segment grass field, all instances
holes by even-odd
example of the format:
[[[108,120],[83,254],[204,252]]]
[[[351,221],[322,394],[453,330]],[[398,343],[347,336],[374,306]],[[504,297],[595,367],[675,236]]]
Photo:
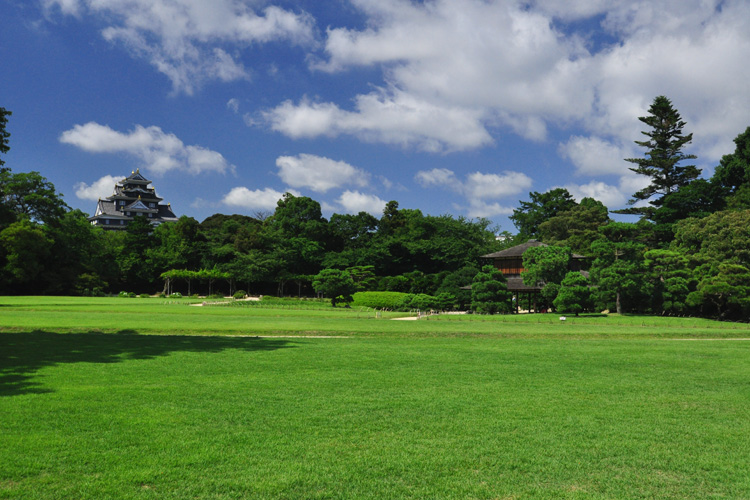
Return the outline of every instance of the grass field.
[[[413,321],[393,321],[372,312],[308,307],[211,306],[197,307],[156,299],[0,298],[0,498],[290,498],[443,498],[512,499],[750,498],[750,346],[748,325],[716,323],[707,320],[605,316],[572,318],[562,324],[557,316],[533,315],[486,318],[465,316]]]

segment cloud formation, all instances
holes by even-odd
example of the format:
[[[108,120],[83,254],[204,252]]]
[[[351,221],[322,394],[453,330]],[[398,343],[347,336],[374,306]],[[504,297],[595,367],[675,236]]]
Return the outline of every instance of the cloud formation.
[[[367,67],[382,68],[386,87],[354,97],[351,110],[334,103],[316,100],[285,101],[264,114],[271,128],[294,138],[349,134],[366,140],[438,152],[472,149],[489,145],[497,133],[512,132],[530,140],[546,140],[550,127],[583,129],[589,136],[579,135],[577,144],[627,146],[640,137],[640,124],[633,117],[642,116],[655,95],[668,94],[696,134],[695,153],[711,162],[731,148],[731,138],[746,126],[750,97],[743,87],[750,78],[750,66],[737,62],[750,58],[750,3],[742,1],[678,0],[619,2],[612,0],[586,1],[541,0],[523,3],[476,0],[437,0],[430,2],[352,0],[367,20],[365,29],[334,27],[327,30],[323,57],[312,58],[311,69],[336,74]],[[587,174],[587,167],[579,167],[579,173]]]
[[[135,57],[144,59],[171,80],[174,92],[191,94],[209,80],[232,81],[249,77],[249,72],[228,49],[276,41],[283,41],[294,44],[307,45],[314,40],[312,18],[304,12],[296,13],[272,5],[258,11],[252,7],[254,3],[240,0],[214,0],[210,1],[178,0],[41,0],[48,13],[58,9],[62,14],[79,17],[93,16],[108,24],[101,32],[103,38],[124,47]]]
[[[393,88],[379,90],[356,98],[355,111],[347,111],[332,103],[321,103],[303,99],[297,104],[289,100],[270,110],[261,113],[272,129],[295,139],[323,136],[334,137],[341,135],[352,135],[366,142],[376,142],[406,147],[414,147],[420,150],[431,152],[455,151],[475,148],[491,142],[491,136],[480,122],[481,113],[476,110],[457,107],[440,106],[410,94]]]
[[[369,184],[370,174],[343,161],[337,161],[324,157],[308,154],[301,154],[296,156],[282,156],[276,159],[276,164],[279,169],[279,177],[289,186],[296,188],[308,188],[319,193],[324,193],[331,189],[349,185],[364,187]]]
[[[83,125],[77,125],[61,134],[60,141],[91,153],[126,153],[139,159],[142,167],[157,176],[172,170],[179,170],[195,175],[205,172],[215,172],[224,173],[236,169],[220,153],[198,146],[186,145],[173,134],[168,134],[155,126],[145,127],[138,125],[131,131],[127,133],[118,132],[105,125],[90,122]]]
[[[518,172],[506,171],[501,174],[474,172],[468,175],[465,181],[461,181],[456,177],[454,172],[448,169],[433,169],[428,171],[421,171],[416,174],[415,180],[424,187],[441,187],[460,194],[465,198],[468,207],[455,206],[458,208],[465,209],[471,217],[488,217],[496,215],[506,215],[512,213],[512,207],[502,205],[495,200],[518,194],[530,188],[532,184],[532,179],[523,173]]]
[[[375,195],[370,194],[366,194],[356,191],[347,190],[335,201],[343,208],[345,213],[356,214],[363,211],[375,216],[381,216],[387,202]]]
[[[122,180],[122,176],[118,177],[106,175],[89,185],[83,182],[79,182],[74,186],[76,197],[83,200],[97,201],[112,195],[115,187],[116,183]]]
[[[245,187],[235,187],[222,199],[222,203],[231,206],[254,210],[275,210],[278,201],[283,197],[284,193],[268,188],[263,189],[251,190]],[[297,192],[293,194],[298,196]]]

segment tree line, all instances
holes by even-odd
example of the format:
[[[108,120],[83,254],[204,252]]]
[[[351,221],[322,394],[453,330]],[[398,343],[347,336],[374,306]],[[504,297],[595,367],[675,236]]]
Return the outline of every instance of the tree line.
[[[474,282],[474,309],[480,312],[509,312],[511,299],[498,274],[483,268],[480,256],[535,238],[551,246],[534,248],[525,258],[524,283],[543,287],[537,306],[561,311],[578,312],[600,310],[745,319],[750,311],[750,127],[735,138],[736,150],[724,156],[710,179],[700,178],[700,169],[684,163],[696,158],[684,152],[693,135],[682,133],[686,124],[668,98],[659,95],[640,121],[646,125],[645,140],[635,142],[645,150],[643,158],[629,158],[633,171],[650,179],[650,185],[634,194],[628,208],[616,212],[640,216],[635,223],[616,222],[602,203],[587,197],[578,202],[563,188],[531,193],[510,216],[518,232],[503,232],[500,239],[487,219],[424,215],[420,210],[400,208],[397,201],[388,202],[379,218],[364,212],[323,217],[319,203],[311,198],[285,194],[272,213],[249,216],[216,214],[200,222],[188,216],[155,227],[139,216],[122,231],[106,231],[90,225],[84,212],[70,209],[52,184],[37,172],[15,173],[5,166],[1,156],[9,150],[7,123],[10,112],[0,107],[0,294],[72,294],[95,295],[121,292],[233,293],[239,289],[256,294],[312,296],[317,291],[338,297],[331,282],[348,290],[392,291],[443,297],[441,303],[457,308],[472,308],[472,291],[462,288]],[[568,274],[571,258],[583,263],[585,273]]]

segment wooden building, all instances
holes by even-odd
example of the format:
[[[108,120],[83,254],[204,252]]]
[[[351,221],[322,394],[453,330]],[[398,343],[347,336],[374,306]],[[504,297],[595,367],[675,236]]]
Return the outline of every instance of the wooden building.
[[[163,199],[157,196],[153,187],[149,187],[151,181],[146,179],[137,169],[128,177],[120,181],[115,185],[113,194],[105,199],[99,199],[94,217],[89,218],[90,224],[109,230],[123,230],[135,216],[141,215],[148,218],[151,223],[156,226],[164,222],[176,221],[177,219],[169,203],[165,205],[160,203]]]
[[[497,269],[501,271],[507,282],[508,290],[514,294],[516,311],[523,307],[528,310],[537,310],[536,297],[544,286],[539,284],[532,286],[524,285],[521,274],[524,270],[523,265],[523,255],[529,248],[542,246],[546,248],[547,244],[531,239],[525,243],[497,252],[481,256],[481,258],[490,261]],[[581,271],[586,257],[576,254],[572,254],[570,262],[570,271]]]

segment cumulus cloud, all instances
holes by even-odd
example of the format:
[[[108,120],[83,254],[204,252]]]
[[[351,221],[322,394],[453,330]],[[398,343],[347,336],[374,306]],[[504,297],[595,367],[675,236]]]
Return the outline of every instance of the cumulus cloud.
[[[375,216],[381,215],[386,205],[386,201],[372,194],[366,194],[356,191],[346,190],[336,201],[344,209],[345,213],[356,214],[362,211],[369,213]]]
[[[238,0],[214,0],[210,2],[185,0],[42,0],[49,13],[56,8],[64,15],[87,16],[95,17],[109,25],[100,32],[106,40],[123,46],[136,57],[144,59],[171,80],[174,91],[191,94],[207,80],[231,81],[249,77],[249,72],[235,56],[225,50],[227,45],[242,47],[279,40],[294,44],[309,44],[314,41],[313,31],[314,21],[308,14],[291,12],[276,6],[269,6],[257,12],[249,2]]]
[[[92,122],[81,125],[77,125],[61,134],[60,142],[73,145],[85,151],[93,153],[126,153],[141,160],[141,166],[156,175],[161,175],[171,170],[181,170],[194,175],[210,171],[224,173],[236,169],[219,153],[196,145],[185,145],[176,135],[166,133],[156,126],[145,127],[138,125],[128,133],[117,132],[108,126]]]
[[[449,187],[458,186],[459,184],[454,172],[448,169],[442,168],[437,168],[427,171],[419,171],[415,177],[418,183],[424,187],[435,186],[444,186]]]
[[[457,205],[456,208],[466,210],[468,217],[484,218],[488,218],[496,216],[510,215],[513,213],[514,207],[501,205],[500,203],[489,203],[482,200],[470,200],[470,203],[468,207],[464,207]]]
[[[234,187],[222,200],[223,203],[230,206],[254,210],[275,210],[278,201],[286,194],[269,188],[252,190],[245,187]],[[292,194],[298,195],[296,192]]]
[[[282,156],[276,159],[276,164],[279,169],[279,176],[287,185],[297,188],[307,187],[316,192],[324,193],[333,188],[337,188],[346,185],[352,185],[363,187],[368,185],[370,174],[343,161],[337,161],[324,157],[308,154],[301,154],[297,156]]]
[[[450,169],[438,168],[432,170],[420,171],[415,175],[415,180],[424,187],[441,187],[462,194],[469,206],[454,205],[458,209],[466,210],[470,217],[488,217],[498,215],[506,215],[512,213],[512,208],[493,201],[517,194],[530,188],[533,180],[521,172],[506,171],[501,174],[474,172],[468,175],[464,181],[460,181]]]
[[[437,105],[396,89],[382,89],[356,98],[355,111],[344,110],[334,103],[319,103],[304,99],[297,104],[288,100],[262,114],[271,128],[293,138],[313,138],[321,136],[335,137],[341,135],[351,135],[367,142],[377,142],[415,148],[425,151],[438,152],[470,149],[491,143],[491,135],[480,122],[481,112],[473,109]]]
[[[609,174],[623,175],[631,165],[623,160],[631,157],[635,155],[631,148],[625,148],[598,137],[592,136],[588,137],[574,136],[565,143],[559,145],[558,151],[561,156],[570,160],[575,165],[577,174],[595,176]]]
[[[587,197],[595,199],[601,202],[610,209],[622,208],[627,202],[629,195],[624,194],[619,187],[607,184],[603,182],[593,181],[583,185],[571,184],[564,186],[578,202],[583,198]]]
[[[532,186],[532,180],[525,174],[518,172],[506,171],[501,174],[475,172],[468,175],[463,182],[457,179],[453,171],[443,168],[419,172],[414,176],[418,183],[424,187],[439,186],[448,188],[460,192],[470,199],[484,199],[501,198],[516,194]]]
[[[731,148],[731,139],[745,127],[750,100],[744,84],[750,79],[750,66],[739,62],[750,58],[750,3],[739,1],[676,0],[619,2],[612,0],[538,0],[530,2],[489,2],[482,0],[439,0],[428,2],[353,0],[366,19],[365,28],[329,27],[322,57],[311,57],[311,69],[334,74],[359,67],[382,68],[385,88],[354,96],[350,107],[318,100],[286,101],[262,115],[273,129],[294,138],[352,135],[360,139],[437,152],[457,151],[483,147],[491,143],[493,134],[511,132],[535,141],[547,140],[550,127],[575,128],[600,137],[599,150],[608,171],[613,172],[612,154],[640,138],[641,124],[634,117],[643,116],[655,95],[668,94],[688,122],[688,131],[696,133],[692,152],[713,162]],[[579,174],[588,176],[595,159],[574,147],[585,145],[580,138],[559,151],[577,164]]]
[[[77,183],[74,187],[77,198],[85,200],[97,201],[112,195],[114,190],[116,183],[122,180],[122,176],[118,177],[106,175],[89,185],[83,182]]]
[[[583,197],[589,197],[600,201],[611,210],[613,210],[626,207],[628,202],[634,193],[646,187],[651,182],[648,177],[636,174],[629,171],[620,176],[616,184],[610,184],[600,181],[594,181],[584,184],[575,184],[571,183],[561,187],[566,188],[576,200],[580,201]]]

